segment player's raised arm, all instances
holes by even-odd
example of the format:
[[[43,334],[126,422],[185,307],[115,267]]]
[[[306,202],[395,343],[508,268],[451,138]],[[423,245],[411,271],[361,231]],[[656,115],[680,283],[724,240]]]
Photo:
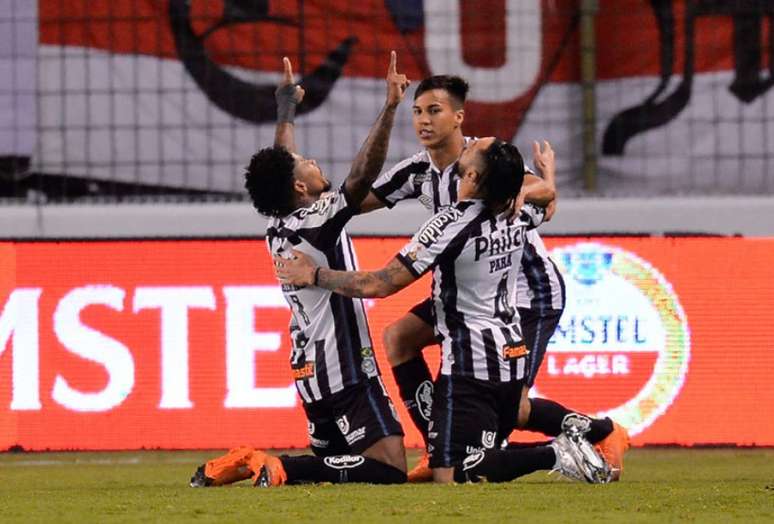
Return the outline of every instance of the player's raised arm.
[[[544,207],[550,204],[556,197],[555,170],[555,154],[548,141],[543,141],[542,145],[537,141],[533,141],[533,159],[535,167],[540,173],[542,178],[529,175],[525,177],[524,181],[525,201]]]
[[[548,142],[544,141],[542,146],[537,140],[533,144],[533,153],[534,165],[543,177],[525,173],[522,188],[511,208],[515,215],[526,201],[541,207],[555,209],[555,202],[557,195],[555,180],[555,163],[553,150]],[[546,212],[546,221],[551,219]]]
[[[299,251],[292,250],[294,258],[290,259],[274,257],[275,269],[276,276],[282,284],[288,284],[298,286],[314,286],[324,288],[348,297],[372,298],[383,298],[391,295],[415,281],[419,277],[412,274],[397,258],[393,258],[383,269],[375,271],[340,271],[317,266],[311,258]]]
[[[406,75],[397,73],[397,57],[395,51],[391,51],[389,65],[386,79],[387,85],[387,92],[385,104],[353,163],[349,174],[345,182],[345,188],[353,204],[359,205],[367,195],[373,182],[375,181],[383,167],[389,145],[389,140],[397,107],[402,100],[409,83]]]
[[[283,65],[284,69],[282,79],[275,91],[275,98],[277,106],[277,121],[274,144],[283,146],[292,153],[296,152],[294,136],[294,121],[296,106],[303,100],[304,90],[295,83],[292,65],[288,57],[283,57]]]

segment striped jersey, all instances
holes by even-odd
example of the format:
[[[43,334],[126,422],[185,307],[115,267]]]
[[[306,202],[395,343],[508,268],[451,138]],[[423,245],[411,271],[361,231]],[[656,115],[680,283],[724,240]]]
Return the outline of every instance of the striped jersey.
[[[291,311],[290,331],[291,345],[291,369],[300,397],[308,404],[379,374],[375,358],[364,306],[362,299],[345,297],[317,287],[299,287],[283,284],[282,291]],[[344,228],[349,219],[359,212],[359,207],[351,205],[343,185],[338,191],[325,194],[311,206],[299,209],[282,218],[271,218],[265,238],[271,255],[287,256],[292,248],[309,255],[318,266],[339,270],[353,271],[358,269],[355,253],[350,239]]]
[[[438,169],[433,163],[428,151],[423,150],[400,162],[387,172],[381,174],[372,187],[372,193],[390,209],[403,199],[417,199],[429,210],[436,213],[456,202],[459,182],[457,161],[442,170]],[[530,309],[544,310],[564,308],[564,285],[561,275],[551,260],[537,231],[533,229],[528,232],[524,258],[522,262],[523,270],[517,290],[517,306]],[[465,137],[466,144],[475,139],[469,137]],[[526,168],[526,173],[533,174],[532,170]]]
[[[459,202],[435,214],[402,249],[397,257],[415,277],[429,270],[433,271],[432,295],[434,307],[435,331],[442,348],[441,373],[498,382],[523,379],[525,375],[527,350],[522,341],[518,310],[514,307],[519,268],[527,230],[538,226],[543,220],[544,210],[530,204],[525,205],[519,217],[510,222],[503,214],[494,217],[481,200],[472,199]]]
[[[561,273],[556,265],[550,257],[541,237],[536,230],[532,229],[526,232],[522,264],[517,287],[516,301],[517,307],[539,311],[554,310],[563,310],[565,302],[565,285]]]

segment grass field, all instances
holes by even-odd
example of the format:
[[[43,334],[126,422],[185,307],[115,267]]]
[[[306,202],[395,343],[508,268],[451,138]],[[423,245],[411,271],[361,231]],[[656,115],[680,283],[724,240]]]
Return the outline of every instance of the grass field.
[[[499,522],[510,520],[517,522],[656,522],[673,521],[720,522],[741,521],[774,522],[774,450],[690,449],[636,449],[629,452],[623,481],[613,485],[588,485],[568,482],[539,472],[511,483],[445,486],[426,485],[379,486],[359,485],[309,485],[256,490],[245,483],[226,488],[190,489],[186,483],[196,466],[212,456],[213,452],[0,453],[0,522],[237,522],[263,521],[284,522]]]

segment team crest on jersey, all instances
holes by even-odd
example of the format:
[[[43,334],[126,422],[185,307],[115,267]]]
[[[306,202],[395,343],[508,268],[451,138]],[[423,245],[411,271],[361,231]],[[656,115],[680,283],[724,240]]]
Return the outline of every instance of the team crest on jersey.
[[[598,243],[577,243],[552,250],[551,255],[566,277],[566,308],[549,345],[533,394],[566,402],[580,411],[610,417],[636,434],[646,429],[666,411],[680,392],[687,372],[690,358],[690,332],[687,318],[675,291],[660,271],[645,260],[624,249]],[[578,381],[582,381],[583,395],[577,395]]]
[[[371,347],[362,347],[361,350],[361,355],[362,359],[361,364],[361,371],[369,377],[377,375],[377,366],[373,351]]]

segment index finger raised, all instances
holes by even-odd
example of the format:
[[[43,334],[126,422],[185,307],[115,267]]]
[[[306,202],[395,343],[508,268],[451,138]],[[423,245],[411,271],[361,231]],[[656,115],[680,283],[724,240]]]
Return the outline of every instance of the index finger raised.
[[[293,83],[294,80],[292,68],[292,65],[288,57],[283,57],[283,64],[284,68],[283,77],[284,81],[288,83]]]

